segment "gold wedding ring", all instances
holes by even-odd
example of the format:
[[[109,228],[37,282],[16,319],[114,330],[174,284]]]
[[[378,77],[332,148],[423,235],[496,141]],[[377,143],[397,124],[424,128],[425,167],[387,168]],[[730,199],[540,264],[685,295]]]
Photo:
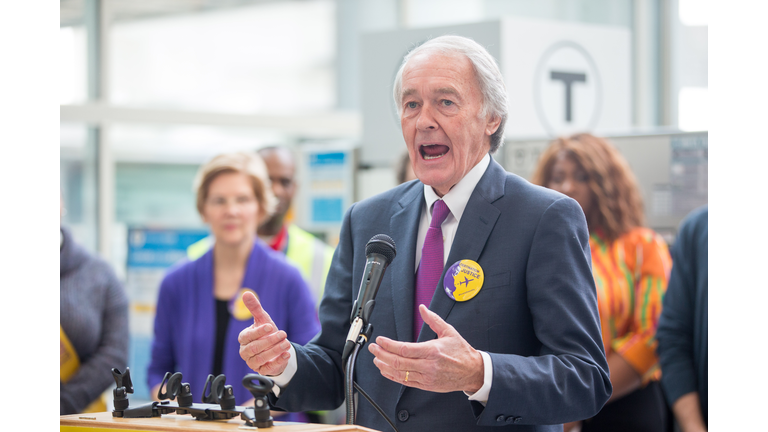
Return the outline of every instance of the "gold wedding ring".
[[[406,371],[405,379],[404,382],[408,382],[409,372],[410,371]]]

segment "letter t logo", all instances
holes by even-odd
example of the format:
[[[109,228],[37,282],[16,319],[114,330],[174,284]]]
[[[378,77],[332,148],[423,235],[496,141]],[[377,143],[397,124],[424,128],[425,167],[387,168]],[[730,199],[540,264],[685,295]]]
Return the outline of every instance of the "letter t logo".
[[[582,73],[573,73],[557,71],[551,71],[550,78],[554,81],[563,81],[565,88],[565,121],[569,123],[572,121],[572,84],[575,82],[586,82],[586,74]]]

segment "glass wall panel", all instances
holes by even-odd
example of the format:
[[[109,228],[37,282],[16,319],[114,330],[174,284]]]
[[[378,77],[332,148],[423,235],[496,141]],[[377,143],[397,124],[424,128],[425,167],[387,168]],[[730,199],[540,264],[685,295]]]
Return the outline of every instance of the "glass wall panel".
[[[76,241],[95,254],[97,250],[97,195],[95,146],[89,138],[89,129],[86,124],[62,123],[60,127],[60,185],[63,204],[63,213],[61,224],[70,229]]]
[[[677,91],[677,125],[680,129],[692,131],[708,129],[709,122],[708,113],[709,109],[708,96],[708,31],[709,9],[706,2],[697,2],[690,0],[678,0],[676,19],[673,22],[675,39],[673,43],[673,91]]]
[[[115,216],[116,222],[127,226],[184,228],[189,227],[203,227],[195,206],[195,195],[192,188],[193,180],[199,165],[185,164],[173,164],[119,163],[116,166],[116,187],[115,196],[116,212]]]
[[[59,31],[58,42],[59,62],[56,75],[59,80],[59,104],[71,104],[82,103],[87,99],[86,86],[87,82],[86,71],[87,67],[86,44],[86,30],[81,26],[75,27],[62,27]]]
[[[192,14],[173,15],[113,24],[110,35],[110,93],[112,103],[133,106],[244,113],[266,112],[273,113],[332,109],[335,104],[335,2],[327,0],[275,2]]]

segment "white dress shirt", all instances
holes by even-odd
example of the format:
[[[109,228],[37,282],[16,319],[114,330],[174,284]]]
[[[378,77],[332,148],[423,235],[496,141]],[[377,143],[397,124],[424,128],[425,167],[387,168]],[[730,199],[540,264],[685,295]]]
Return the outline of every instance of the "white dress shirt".
[[[441,226],[443,234],[444,246],[444,266],[447,260],[460,221],[469,199],[477,184],[487,169],[490,163],[490,157],[487,153],[477,165],[470,170],[447,194],[442,197],[450,212]],[[422,205],[417,241],[416,255],[414,269],[418,269],[427,232],[431,222],[433,205],[440,198],[435,192],[431,186],[424,185],[424,194],[425,200]],[[479,351],[483,359],[484,373],[484,383],[479,391],[471,395],[465,392],[469,396],[469,400],[477,401],[485,405],[488,399],[492,382],[492,364],[490,356],[485,352]],[[289,350],[291,356],[283,373],[277,376],[271,377],[275,383],[274,394],[279,397],[280,387],[284,387],[296,373],[297,365],[295,350],[292,344]]]

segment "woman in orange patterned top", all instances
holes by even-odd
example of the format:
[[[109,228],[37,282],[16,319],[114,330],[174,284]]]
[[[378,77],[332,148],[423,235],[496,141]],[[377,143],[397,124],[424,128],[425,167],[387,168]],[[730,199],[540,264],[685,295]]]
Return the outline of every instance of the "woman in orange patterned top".
[[[657,233],[643,226],[643,202],[637,183],[626,161],[614,147],[605,140],[588,134],[580,134],[553,141],[541,157],[531,182],[559,191],[575,199],[583,209],[590,232],[590,244],[604,346],[609,366],[613,393],[609,401],[596,416],[583,422],[565,425],[565,430],[600,431],[666,431],[669,426],[669,413],[658,381],[660,377],[656,347],[655,332],[671,267],[671,258],[666,243]]]

